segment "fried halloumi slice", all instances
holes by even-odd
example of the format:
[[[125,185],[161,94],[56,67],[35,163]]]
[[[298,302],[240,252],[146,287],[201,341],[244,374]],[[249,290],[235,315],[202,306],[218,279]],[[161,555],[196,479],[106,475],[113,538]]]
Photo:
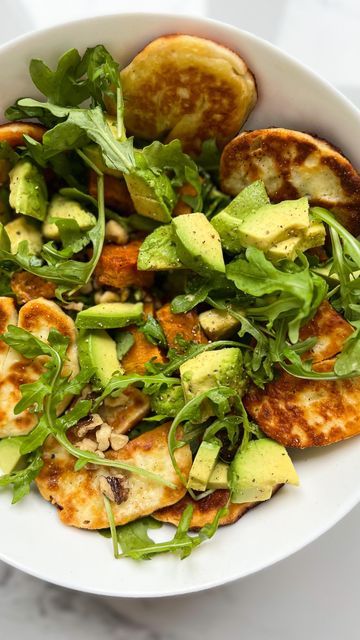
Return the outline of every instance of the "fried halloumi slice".
[[[56,288],[55,284],[44,279],[38,276],[25,271],[16,271],[11,278],[11,287],[16,296],[18,303],[23,304],[36,298],[42,297],[47,299],[51,299],[55,297],[55,292]]]
[[[303,341],[308,338],[317,337],[317,342],[304,356],[305,359],[311,359],[315,363],[331,358],[340,353],[346,340],[353,332],[353,328],[327,301],[323,301],[319,307],[314,317],[305,325],[301,328],[299,339]]]
[[[37,485],[42,496],[57,506],[60,519],[64,524],[87,529],[98,529],[110,527],[105,511],[103,496],[100,489],[100,477],[111,476],[111,468],[101,466],[90,469],[84,468],[79,471],[74,471],[75,458],[71,455],[50,436],[45,443],[43,454],[44,466],[36,479]],[[176,485],[176,489],[169,488],[134,473],[129,474],[118,469],[113,469],[114,474],[121,474],[127,483],[125,499],[118,504],[112,503],[115,525],[122,525],[136,519],[150,514],[155,510],[176,503],[186,492],[173,467],[168,449],[167,440],[169,423],[141,435],[116,452],[106,452],[106,457],[116,460],[121,460],[155,473]],[[183,474],[187,477],[191,468],[192,460],[190,449],[187,445],[176,450],[176,460]]]
[[[206,525],[212,523],[219,509],[227,505],[229,497],[229,490],[217,490],[208,496],[198,501],[193,500],[188,493],[178,502],[172,506],[163,508],[152,514],[155,519],[173,525],[178,526],[183,512],[186,506],[190,504],[194,507],[190,528],[193,530],[197,530]],[[219,524],[223,526],[235,523],[238,520],[248,511],[261,503],[257,502],[237,504],[229,503],[228,508],[228,513],[220,519]],[[277,485],[272,495],[276,493],[282,485]]]
[[[154,40],[135,56],[128,66],[120,72],[125,104],[125,125],[130,133],[149,140],[162,139],[168,141],[179,138],[185,152],[198,153],[202,142],[210,138],[215,138],[220,148],[238,132],[255,104],[257,96],[254,78],[243,59],[235,52],[210,40],[188,35],[166,35]]]
[[[0,296],[0,335],[5,333],[9,325],[17,325],[18,316],[14,300],[10,297]],[[8,345],[4,342],[0,340],[0,375],[8,354],[9,350]]]
[[[13,122],[0,125],[0,142],[7,142],[11,147],[25,146],[24,134],[30,136],[38,142],[41,142],[46,129],[42,126],[35,123],[22,122]]]
[[[282,371],[278,379],[268,384],[263,391],[252,386],[244,399],[244,404],[251,417],[255,420],[266,435],[287,447],[303,448],[328,445],[356,435],[360,433],[359,407],[360,401],[360,377],[332,381],[326,380],[308,380],[296,378]],[[329,359],[314,365],[314,371],[332,371],[336,359]]]
[[[2,369],[0,379],[0,437],[24,435],[31,431],[37,421],[36,416],[28,411],[24,411],[18,415],[14,415],[14,407],[21,398],[20,385],[33,382],[41,375],[46,357],[30,360],[23,357],[12,348],[9,348]],[[43,340],[47,339],[50,329],[55,328],[64,335],[68,336],[70,341],[67,352],[68,360],[63,369],[63,375],[74,375],[79,371],[76,341],[76,330],[73,320],[63,312],[57,304],[42,297],[25,304],[19,311],[18,326],[30,332]],[[58,409],[59,414],[64,410],[71,398],[64,398]]]
[[[360,175],[347,158],[327,142],[306,133],[280,128],[270,128],[240,133],[226,146],[222,154],[220,168],[221,187],[227,193],[235,197],[245,186],[261,178],[264,182],[270,199],[274,202],[308,196],[311,204],[325,207],[332,211],[347,229],[355,235],[360,234]]]

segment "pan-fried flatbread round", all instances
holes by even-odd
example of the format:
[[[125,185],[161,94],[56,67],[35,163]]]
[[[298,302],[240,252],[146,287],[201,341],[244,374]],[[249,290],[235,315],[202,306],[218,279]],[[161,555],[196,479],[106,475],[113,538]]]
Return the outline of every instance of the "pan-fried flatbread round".
[[[244,398],[244,404],[251,417],[255,420],[266,435],[287,447],[303,448],[328,445],[359,434],[360,430],[359,410],[360,398],[360,377],[350,379],[330,381],[326,380],[308,380],[296,378],[286,373],[282,372],[277,380],[270,383],[262,390],[252,386]],[[317,371],[332,371],[336,359],[330,359],[316,364],[313,368]]]
[[[327,208],[333,212],[346,227],[355,235],[360,234],[360,174],[344,156],[327,142],[306,133],[280,128],[270,128],[241,133],[228,144],[222,153],[220,171],[222,189],[233,197],[249,184],[258,179],[263,179],[270,198],[274,202],[308,196],[311,204]]]
[[[200,150],[202,141],[213,137],[221,147],[238,132],[255,104],[257,95],[253,76],[240,56],[225,47],[206,39],[187,35],[169,35],[155,39],[136,55],[130,64],[120,72],[125,102],[125,122],[128,132],[148,140],[161,139],[171,140],[177,138],[181,140],[184,150],[190,153],[196,153]]]
[[[229,491],[225,490],[216,490],[215,492],[204,498],[198,501],[193,500],[188,493],[178,502],[172,506],[163,508],[151,515],[157,520],[178,526],[183,512],[186,506],[190,504],[194,507],[190,529],[197,530],[206,525],[212,523],[219,509],[227,505],[229,497]],[[248,503],[236,504],[230,503],[228,507],[228,512],[225,516],[221,518],[219,524],[222,526],[232,524],[241,518],[245,513],[259,504],[259,502],[252,502]],[[278,485],[273,492],[274,495],[282,485]]]
[[[38,358],[31,360],[25,358],[12,348],[7,348],[0,375],[0,437],[23,435],[29,433],[36,424],[38,418],[27,410],[18,415],[14,415],[14,407],[21,398],[20,385],[33,382],[42,374],[44,363],[44,358]],[[20,309],[18,319],[18,326],[30,332],[45,341],[52,327],[70,338],[69,346],[67,351],[68,361],[65,365],[63,371],[64,375],[75,375],[78,371],[78,362],[76,340],[76,330],[73,320],[63,312],[57,304],[43,298],[38,298],[27,303]],[[59,415],[64,410],[71,398],[64,398],[58,409]],[[5,344],[0,341],[0,346]]]
[[[36,480],[37,485],[42,496],[57,506],[60,519],[64,524],[87,529],[101,529],[109,526],[104,507],[104,502],[99,483],[99,478],[113,473],[123,475],[127,483],[128,494],[125,500],[119,504],[111,503],[116,525],[122,525],[141,517],[151,514],[154,510],[171,505],[182,497],[186,490],[174,470],[168,450],[167,439],[170,424],[164,424],[128,442],[126,446],[116,452],[107,452],[106,457],[116,460],[121,460],[153,472],[176,485],[176,489],[172,489],[154,482],[135,473],[129,474],[118,469],[98,466],[91,469],[84,468],[78,472],[74,471],[75,458],[71,455],[51,437],[47,439],[43,452],[44,466]],[[191,468],[192,460],[190,449],[187,445],[176,450],[176,460],[183,474],[187,477]]]

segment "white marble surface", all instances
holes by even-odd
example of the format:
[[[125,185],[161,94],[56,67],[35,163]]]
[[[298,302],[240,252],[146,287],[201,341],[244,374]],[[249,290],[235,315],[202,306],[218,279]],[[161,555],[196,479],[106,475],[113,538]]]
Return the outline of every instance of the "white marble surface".
[[[241,637],[247,640],[300,640],[304,638],[322,640],[356,640],[360,637],[358,612],[360,555],[358,541],[360,526],[360,507],[358,507],[337,526],[317,541],[291,558],[261,573],[219,589],[195,595],[165,600],[119,600],[93,597],[64,590],[27,576],[0,563],[0,639],[25,637],[31,640],[90,640],[104,636],[109,640],[199,640],[205,637],[209,640],[227,637]],[[360,79],[358,71],[360,56],[360,4],[358,0],[157,0],[151,3],[144,0],[63,0],[57,3],[49,0],[1,0],[2,18],[0,25],[0,43],[24,32],[85,15],[139,10],[168,11],[206,15],[229,22],[267,38],[319,72],[360,106]]]

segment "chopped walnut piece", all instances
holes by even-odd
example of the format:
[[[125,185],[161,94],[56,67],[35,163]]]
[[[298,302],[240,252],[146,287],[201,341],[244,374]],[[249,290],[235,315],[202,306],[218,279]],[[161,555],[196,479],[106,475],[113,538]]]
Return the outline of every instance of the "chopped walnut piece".
[[[120,224],[114,220],[110,220],[106,223],[105,230],[105,240],[113,243],[119,245],[126,245],[129,240],[129,235],[126,229]]]
[[[99,484],[101,492],[113,502],[114,502],[118,505],[126,501],[128,497],[129,493],[129,486],[127,478],[125,476],[118,474],[120,475],[106,476],[100,476],[99,480]]]
[[[83,302],[79,302],[72,301],[62,304],[62,306],[65,310],[82,311],[84,307],[84,303]]]
[[[110,436],[110,442],[111,448],[115,451],[117,451],[124,447],[128,442],[129,441],[129,437],[128,436],[124,434],[112,433]]]
[[[97,443],[89,438],[84,438],[84,439],[76,443],[75,446],[79,449],[83,451],[96,452],[98,447]]]
[[[100,428],[96,431],[96,440],[98,444],[98,447],[99,451],[106,451],[110,446],[110,438],[112,430],[111,426],[105,423],[103,423]]]
[[[82,438],[90,431],[91,431],[97,427],[102,425],[104,421],[99,414],[88,414],[90,415],[80,420],[77,424],[77,437]]]
[[[121,301],[121,297],[118,293],[111,291],[106,291],[102,292],[100,291],[95,293],[94,299],[97,304],[99,304],[117,302]]]

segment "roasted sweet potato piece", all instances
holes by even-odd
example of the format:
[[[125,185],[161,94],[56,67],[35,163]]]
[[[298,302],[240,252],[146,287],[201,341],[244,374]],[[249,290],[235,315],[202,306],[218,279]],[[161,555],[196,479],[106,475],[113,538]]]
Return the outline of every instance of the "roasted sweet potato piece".
[[[55,296],[55,284],[47,281],[40,277],[25,271],[20,271],[14,273],[11,279],[11,287],[16,296],[18,303],[23,304],[38,297],[42,297],[48,299],[53,299]]]
[[[200,326],[197,313],[193,311],[176,314],[172,313],[170,304],[166,304],[156,312],[156,316],[165,334],[169,347],[176,347],[176,337],[180,336],[186,340],[201,343],[206,343],[207,339]]]
[[[208,496],[198,501],[194,501],[188,493],[177,503],[159,510],[151,515],[157,520],[178,526],[185,507],[189,504],[193,505],[193,512],[190,529],[197,530],[213,521],[219,509],[227,505],[229,495],[229,490],[217,490]],[[228,509],[228,513],[220,519],[220,526],[232,524],[241,518],[246,512],[262,503],[258,502],[236,504],[230,503]],[[274,490],[272,496],[276,493],[282,485],[278,485]]]
[[[196,190],[191,184],[187,183],[180,187],[177,191],[180,197],[174,208],[173,213],[174,216],[188,214],[192,212],[192,207],[181,199],[182,194],[183,195],[193,196],[192,197],[196,196]]]
[[[11,123],[7,123],[0,125],[0,142],[8,142],[9,145],[13,147],[21,146],[25,146],[25,142],[23,136],[26,135],[30,136],[40,143],[46,130],[43,126],[35,123],[15,122]]]
[[[150,343],[141,331],[135,327],[129,327],[128,330],[133,335],[135,342],[128,352],[122,359],[121,363],[126,373],[133,373],[144,374],[146,370],[144,365],[152,359],[153,359],[157,362],[164,362],[165,360],[163,355],[158,347]]]
[[[136,212],[124,179],[104,174],[104,194],[105,204],[109,207],[115,209],[123,214],[131,214]],[[90,171],[89,176],[88,187],[90,195],[96,198],[97,196],[97,179],[96,174],[92,171]]]
[[[135,286],[147,288],[152,285],[154,277],[152,272],[137,271],[137,260],[141,241],[135,240],[123,246],[112,244],[105,245],[95,271],[95,274],[100,284],[114,287],[115,288],[121,288],[129,286]]]

